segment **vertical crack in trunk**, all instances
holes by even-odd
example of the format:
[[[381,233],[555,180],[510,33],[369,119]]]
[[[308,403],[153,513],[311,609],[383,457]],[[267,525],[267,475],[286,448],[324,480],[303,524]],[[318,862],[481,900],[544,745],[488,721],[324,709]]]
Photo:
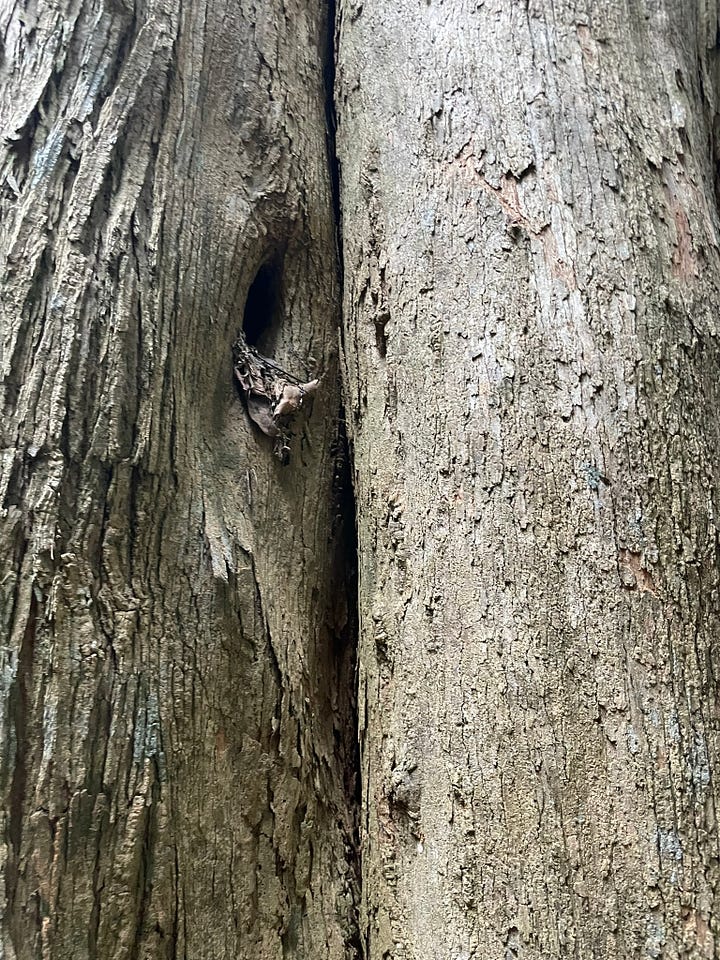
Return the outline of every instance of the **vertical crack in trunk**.
[[[327,9],[326,38],[324,57],[323,73],[325,89],[326,138],[328,164],[332,201],[338,264],[338,277],[342,296],[344,273],[342,223],[342,216],[340,200],[340,169],[336,151],[336,140],[337,118],[334,97],[336,74],[336,64],[337,44],[336,40],[337,12],[336,0],[328,0]]]
[[[352,444],[346,431],[344,390],[341,394],[335,454],[335,470],[333,486],[334,509],[333,536],[338,552],[340,585],[339,602],[345,604],[345,628],[337,633],[335,654],[338,678],[346,685],[347,713],[350,722],[339,744],[343,761],[344,785],[349,816],[351,820],[353,849],[348,859],[354,873],[355,889],[355,932],[347,943],[358,959],[365,956],[364,941],[360,928],[361,883],[360,820],[362,790],[357,699],[357,664],[359,637],[358,582],[358,551],[356,505],[354,487],[354,462]],[[340,196],[340,167],[336,150],[337,119],[334,96],[336,79],[337,23],[338,14],[336,0],[327,0],[325,57],[323,67],[325,90],[326,137],[327,157],[335,231],[340,307],[338,338],[340,349],[344,350],[342,314],[344,275],[342,216]]]
[[[344,622],[344,627],[337,632],[335,644],[336,676],[345,689],[346,714],[348,721],[346,728],[335,732],[337,749],[342,761],[343,782],[351,831],[351,849],[347,853],[348,863],[353,872],[354,900],[354,930],[347,943],[357,960],[365,956],[360,928],[361,884],[362,880],[360,834],[361,792],[361,772],[357,698],[358,688],[357,664],[359,635],[357,530],[353,474],[352,445],[346,433],[344,411],[341,406],[339,419],[333,492],[335,512],[333,526],[333,533],[338,559],[338,599],[345,609],[339,612],[338,622]]]
[[[16,677],[10,699],[10,710],[15,740],[14,765],[8,798],[8,824],[9,856],[6,871],[6,886],[7,914],[12,918],[18,891],[18,887],[21,870],[24,810],[26,805],[26,791],[30,748],[28,731],[29,717],[29,699],[32,682],[32,673],[37,615],[37,603],[35,593],[31,589],[25,627],[17,657]]]

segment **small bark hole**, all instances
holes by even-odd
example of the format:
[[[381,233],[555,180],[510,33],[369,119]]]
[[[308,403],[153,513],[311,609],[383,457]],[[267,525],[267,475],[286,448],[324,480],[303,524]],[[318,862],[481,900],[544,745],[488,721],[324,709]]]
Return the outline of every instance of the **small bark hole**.
[[[243,318],[243,331],[248,345],[267,355],[271,350],[282,320],[282,260],[277,257],[261,265],[248,291]]]
[[[387,338],[386,329],[387,319],[383,318],[379,320],[375,319],[375,328],[376,348],[380,357],[384,359],[387,353]]]

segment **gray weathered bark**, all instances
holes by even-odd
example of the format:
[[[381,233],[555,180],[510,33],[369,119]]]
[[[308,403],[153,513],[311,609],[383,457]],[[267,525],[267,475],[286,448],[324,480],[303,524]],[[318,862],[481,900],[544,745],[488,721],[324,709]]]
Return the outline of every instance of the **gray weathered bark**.
[[[720,634],[718,248],[714,131],[717,108],[717,10],[710,0],[555,0],[339,4],[337,99],[344,256],[344,356],[347,416],[354,452],[359,544],[362,889],[361,948],[355,916],[353,626],[338,450],[336,327],[339,309],[323,80],[326,16],[317,4],[152,1],[141,7],[68,1],[0,11],[2,366],[0,744],[2,910],[0,960],[115,958],[408,958],[713,957],[719,955],[717,777],[720,742],[715,659]],[[274,400],[289,396],[264,361],[233,383],[233,348],[244,325],[252,346],[306,383],[323,373],[310,410],[295,417],[290,466],[273,457]]]
[[[0,11],[2,152],[3,432],[1,468],[0,742],[2,746],[0,860],[4,880],[0,958],[104,958],[341,957],[353,955],[355,882],[350,771],[353,765],[352,662],[342,541],[333,491],[337,426],[337,265],[327,157],[323,61],[327,24],[320,4],[153,1],[133,4],[62,1],[5,7]],[[268,264],[249,320],[264,351],[302,380],[324,375],[309,418],[297,420],[290,467],[273,458],[272,443],[249,421],[233,377],[232,345],[242,330],[245,298],[261,265]]]
[[[717,319],[720,279],[713,128],[717,111],[717,8],[690,0],[565,0],[363,3],[345,0],[340,9],[337,104],[345,269],[344,311],[349,425],[354,446],[360,565],[360,705],[362,772],[363,923],[367,958],[702,958],[720,956],[717,815],[720,733],[718,721],[720,364]]]

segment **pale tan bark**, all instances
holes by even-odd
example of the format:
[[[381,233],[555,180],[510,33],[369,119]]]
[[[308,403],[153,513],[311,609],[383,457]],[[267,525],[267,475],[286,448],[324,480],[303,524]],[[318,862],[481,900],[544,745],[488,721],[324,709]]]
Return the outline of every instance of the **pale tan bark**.
[[[717,8],[679,0],[359,3],[341,2],[337,97],[345,278],[344,305],[349,425],[354,443],[360,567],[360,706],[362,761],[363,918],[367,959],[706,958],[720,956],[717,825],[718,725],[720,364],[717,317],[720,269],[712,139],[715,108]]]
[[[327,32],[322,7],[300,3],[62,2],[4,6],[0,14],[1,189],[3,433],[1,471],[0,680],[2,960],[341,957],[353,955],[355,887],[352,806],[352,656],[342,541],[333,489],[337,427],[337,268],[326,147],[322,64]],[[251,424],[234,381],[232,346],[242,328],[245,298],[257,269],[271,261],[279,291],[276,315],[265,338],[273,358],[305,381],[324,375],[308,417],[299,419],[289,468],[273,459],[272,443]]]

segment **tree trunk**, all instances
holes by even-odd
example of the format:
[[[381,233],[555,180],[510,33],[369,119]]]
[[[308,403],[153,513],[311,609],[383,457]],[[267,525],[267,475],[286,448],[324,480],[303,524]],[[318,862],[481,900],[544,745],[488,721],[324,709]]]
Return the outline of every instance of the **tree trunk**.
[[[718,728],[720,359],[715,311],[720,285],[715,159],[718,17],[712,0],[593,0],[581,11],[569,0],[340,4],[336,98],[343,220],[345,388],[357,494],[360,704],[354,705],[353,539],[338,423],[338,267],[326,123],[328,12],[309,4],[114,3],[64,1],[1,11],[3,379],[0,552],[2,869],[0,960],[257,958],[398,960],[593,957],[711,958],[720,955],[717,802]],[[358,930],[355,833],[355,717],[361,726],[362,910]]]
[[[326,150],[325,14],[319,4],[176,2],[6,4],[1,23],[3,375],[1,681],[0,721],[4,898],[0,952],[2,960],[341,957],[354,956],[355,859],[351,771],[355,752],[352,621],[337,474],[337,326],[339,311],[334,218]],[[244,329],[250,345],[303,382],[323,375],[311,408],[294,417],[289,467],[273,457],[273,443],[251,420],[233,374],[233,344]]]
[[[363,926],[367,959],[708,958],[720,955],[717,819],[718,726],[720,365],[717,319],[720,279],[713,143],[717,91],[716,6],[674,0],[374,3],[341,3],[337,99],[343,225],[347,416],[354,448],[360,567],[359,713],[362,756]]]

